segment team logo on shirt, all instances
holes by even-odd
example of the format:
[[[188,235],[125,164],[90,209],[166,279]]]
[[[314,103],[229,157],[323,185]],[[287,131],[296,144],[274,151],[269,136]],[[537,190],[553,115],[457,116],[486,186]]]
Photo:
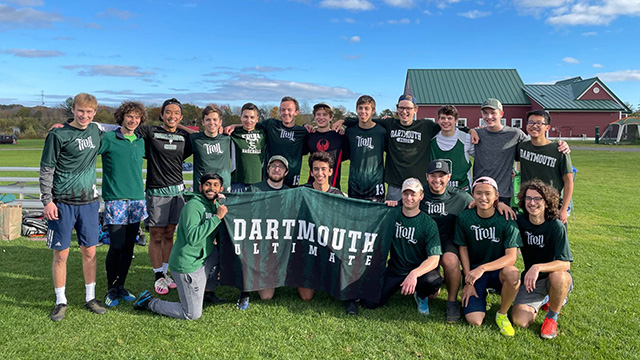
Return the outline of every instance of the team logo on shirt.
[[[365,147],[370,149],[373,150],[374,148],[372,140],[372,137],[366,137],[356,136],[357,142],[357,147]]]
[[[316,147],[317,151],[324,152],[325,152],[329,149],[330,145],[329,141],[326,139],[321,139],[317,142]]]
[[[496,243],[501,241],[500,239],[496,237],[496,231],[495,227],[483,228],[477,225],[472,225],[471,224],[470,229],[474,231],[476,239],[476,241],[490,240],[492,242],[496,242]]]
[[[253,154],[261,154],[261,149],[258,149],[257,144],[260,140],[262,136],[258,133],[250,133],[248,134],[242,134],[241,136],[245,141],[247,143],[248,147],[247,149],[242,149],[243,154],[244,153]]]
[[[432,203],[428,201],[423,202],[426,206],[426,210],[427,214],[431,215],[434,214],[439,214],[443,216],[447,216],[448,214],[445,207],[445,203]]]
[[[284,129],[280,129],[280,138],[283,139],[289,139],[290,141],[294,141],[294,132],[292,131],[288,131]]]
[[[403,223],[396,222],[396,238],[400,239],[404,239],[408,241],[408,242],[412,244],[416,244],[417,240],[414,238],[415,234],[415,227],[406,227],[401,224]]]
[[[397,129],[399,130],[393,130],[390,132],[390,136],[400,143],[408,143],[410,144],[415,142],[416,141],[421,141],[421,137],[422,135],[420,132],[403,130],[401,129]]]
[[[204,143],[203,146],[206,150],[207,155],[214,154],[224,154],[224,153],[221,149],[221,147],[219,143],[213,144]]]
[[[95,145],[93,144],[92,137],[89,137],[85,139],[76,139],[76,140],[78,143],[78,150],[81,151],[87,148],[95,149]]]
[[[521,159],[544,165],[552,168],[556,166],[557,159],[550,156],[535,153],[524,149],[520,149],[520,157]]]
[[[527,244],[533,246],[538,246],[541,248],[543,248],[545,244],[544,243],[544,236],[543,234],[539,235],[534,235],[528,231],[524,231],[527,237]]]

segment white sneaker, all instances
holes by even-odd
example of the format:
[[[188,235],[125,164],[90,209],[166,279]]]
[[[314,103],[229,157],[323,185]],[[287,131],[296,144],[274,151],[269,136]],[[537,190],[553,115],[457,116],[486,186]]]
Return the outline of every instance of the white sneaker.
[[[174,281],[168,274],[164,274],[164,278],[166,283],[168,287],[168,288],[172,289],[176,289],[177,287],[177,286]]]
[[[164,277],[162,277],[155,281],[154,287],[157,294],[163,295],[168,294],[169,290],[168,286]]]

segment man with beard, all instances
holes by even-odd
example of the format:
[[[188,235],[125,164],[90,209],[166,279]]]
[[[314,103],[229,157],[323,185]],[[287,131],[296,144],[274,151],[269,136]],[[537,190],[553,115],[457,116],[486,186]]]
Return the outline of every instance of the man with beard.
[[[250,185],[248,190],[249,192],[272,191],[276,191],[290,188],[284,184],[284,179],[288,173],[288,160],[282,156],[277,155],[272,157],[267,164],[267,180]]]
[[[216,173],[206,173],[200,179],[199,193],[195,193],[183,208],[179,221],[176,241],[172,249],[169,261],[169,267],[176,283],[180,301],[176,303],[153,298],[150,292],[146,290],[134,301],[134,310],[150,310],[156,313],[179,319],[196,320],[202,315],[202,308],[205,295],[205,289],[213,291],[217,285],[216,272],[219,261],[219,255],[215,240],[218,230],[223,218],[227,212],[226,206],[219,203],[218,197],[223,188],[223,178]]]

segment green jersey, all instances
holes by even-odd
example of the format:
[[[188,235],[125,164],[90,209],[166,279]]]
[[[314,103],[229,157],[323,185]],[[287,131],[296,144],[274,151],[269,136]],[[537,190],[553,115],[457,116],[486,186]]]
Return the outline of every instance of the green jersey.
[[[232,174],[231,181],[235,183],[253,184],[262,181],[262,168],[265,152],[266,138],[264,130],[256,128],[250,132],[241,127],[234,130],[231,135],[234,145],[234,150],[233,157],[235,165],[235,169]]]
[[[96,159],[101,143],[102,133],[96,124],[90,123],[87,128],[82,130],[65,123],[62,128],[58,128],[51,131],[46,138],[42,154],[40,166],[40,186],[43,204],[46,205],[53,200],[72,205],[87,204],[98,200],[98,193],[96,185]]]
[[[496,260],[505,255],[505,250],[509,248],[521,247],[522,243],[518,233],[516,222],[511,220],[507,220],[496,211],[492,217],[488,218],[481,218],[477,213],[477,209],[467,209],[459,214],[456,224],[454,243],[459,246],[467,246],[471,270],[479,266]]]
[[[569,155],[559,152],[557,143],[551,143],[541,146],[534,146],[531,141],[526,141],[519,144],[517,149],[516,160],[520,161],[521,171],[521,183],[531,180],[536,178],[554,187],[562,196],[564,185],[563,177],[567,174],[572,174],[572,163]]]
[[[402,208],[398,206],[395,224],[395,233],[392,240],[390,258],[386,269],[392,274],[400,276],[407,276],[412,270],[416,268],[430,256],[441,255],[441,247],[437,224],[426,213],[422,212],[413,217],[407,217],[402,212]]]
[[[430,159],[430,142],[434,135],[439,132],[440,128],[438,124],[431,120],[422,119],[414,120],[411,125],[406,126],[402,125],[399,119],[393,118],[372,120],[381,125],[387,130],[388,137],[387,142],[388,149],[384,171],[384,181],[392,186],[401,187],[404,180],[410,177],[421,179],[422,184],[426,184],[425,176]],[[357,118],[349,118],[345,120],[345,125],[349,127],[357,125]]]
[[[289,186],[298,186],[300,183],[300,174],[302,163],[302,154],[305,137],[307,133],[306,129],[302,126],[296,125],[290,128],[285,127],[279,119],[268,119],[256,124],[256,128],[261,128],[265,130],[267,138],[267,146],[266,159],[270,159],[273,155],[279,155],[283,156],[288,160],[289,166],[289,172],[285,178],[284,183]],[[266,165],[264,170],[266,175]]]
[[[261,192],[276,191],[288,189],[290,188],[287,185],[283,184],[281,188],[277,189],[270,186],[266,180],[261,182],[255,183],[249,186],[249,187],[246,192]]]
[[[347,128],[345,133],[348,143],[348,149],[347,153],[350,161],[348,185],[348,193],[349,197],[360,199],[383,199],[385,191],[384,186],[384,152],[387,146],[387,131],[382,125],[376,125],[369,129],[363,129],[358,126],[352,126]]]
[[[212,252],[214,248],[214,239],[218,232],[221,221],[216,215],[217,208],[219,205],[216,201],[215,205],[200,193],[195,194],[186,194],[187,197],[194,196],[185,205],[181,212],[176,234],[176,239],[171,252],[169,260],[169,268],[173,271],[181,273],[190,273],[194,272],[204,265],[207,258]]]
[[[518,215],[517,222],[521,239],[523,245],[521,250],[525,268],[522,274],[523,280],[525,275],[532,265],[547,263],[557,260],[573,262],[573,260],[569,245],[566,228],[559,219],[549,220],[539,225],[535,225],[530,222],[528,215]],[[539,273],[539,279],[548,277],[548,273]]]
[[[457,129],[452,137],[446,137],[440,132],[433,138],[430,144],[430,149],[431,159],[449,159],[451,162],[451,178],[448,185],[452,187],[461,189],[470,192],[470,186],[471,176],[470,171],[472,164],[469,157],[473,152],[474,147],[470,144],[470,135]]]
[[[143,137],[133,134],[134,139],[132,142],[124,136],[120,129],[104,133],[99,151],[102,156],[103,176],[102,197],[105,201],[120,200],[141,200],[145,199],[144,187],[142,175],[143,158],[145,154],[145,143]]]
[[[455,231],[455,225],[458,214],[467,209],[473,198],[466,192],[459,189],[447,187],[443,194],[433,194],[427,186],[424,193],[424,198],[420,204],[420,209],[431,217],[437,223],[440,237],[442,243],[449,242],[453,242]]]
[[[219,134],[215,137],[209,137],[203,132],[190,134],[190,137],[194,159],[193,179],[194,183],[194,190],[198,188],[200,178],[206,173],[212,172],[222,176],[224,189],[229,189],[231,184],[231,141],[229,136]]]

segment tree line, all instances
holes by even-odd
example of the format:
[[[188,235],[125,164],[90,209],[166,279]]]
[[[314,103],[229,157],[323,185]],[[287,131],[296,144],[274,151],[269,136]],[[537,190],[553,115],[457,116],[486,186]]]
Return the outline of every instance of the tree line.
[[[32,139],[45,138],[50,127],[54,124],[63,122],[72,117],[71,107],[73,98],[69,97],[57,106],[52,107],[42,106],[26,107],[18,104],[0,105],[0,134],[16,134],[19,138]],[[182,124],[186,126],[197,126],[200,122],[203,107],[188,103],[183,103],[183,119]],[[226,104],[217,104],[223,111],[222,121],[224,126],[240,123],[241,106],[233,106]],[[99,105],[93,122],[115,124],[114,114],[117,107],[103,105]],[[312,106],[303,102],[300,106],[300,112],[296,119],[296,124],[300,125],[309,124],[314,124],[312,110]],[[147,114],[147,124],[162,125],[160,118],[161,105],[146,106]],[[263,105],[258,107],[260,111],[260,121],[269,118],[278,118],[278,105]],[[341,119],[355,114],[349,112],[344,106],[333,107],[335,119]],[[380,116],[395,114],[391,110],[387,109],[380,112]]]

